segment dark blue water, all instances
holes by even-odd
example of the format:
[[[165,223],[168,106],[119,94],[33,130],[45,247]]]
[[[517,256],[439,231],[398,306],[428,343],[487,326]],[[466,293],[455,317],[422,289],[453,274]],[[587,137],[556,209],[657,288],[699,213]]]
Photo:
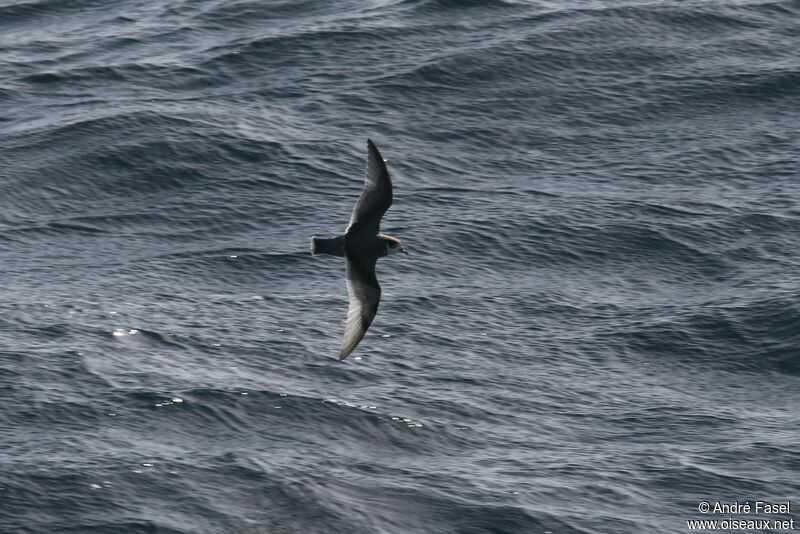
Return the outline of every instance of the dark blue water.
[[[800,501],[800,7],[795,1],[510,1],[405,0],[264,2],[225,0],[8,0],[0,2],[0,239],[3,297],[0,301],[0,533],[621,533],[688,532],[686,519],[732,517],[697,512],[700,501]],[[309,237],[341,233],[362,185],[367,136],[376,140],[395,178],[395,203],[384,219],[383,231],[399,237],[412,254],[379,263],[383,300],[376,320],[360,347],[343,364],[336,361],[347,303],[341,259],[309,255]]]

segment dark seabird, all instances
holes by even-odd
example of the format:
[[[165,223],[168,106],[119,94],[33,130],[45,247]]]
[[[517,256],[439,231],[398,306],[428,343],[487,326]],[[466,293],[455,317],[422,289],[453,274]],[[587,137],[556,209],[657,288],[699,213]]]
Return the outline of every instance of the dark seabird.
[[[393,198],[391,179],[386,164],[374,143],[368,139],[368,152],[364,187],[354,208],[349,225],[344,234],[333,238],[312,237],[312,254],[327,254],[346,258],[346,277],[349,299],[349,307],[339,361],[344,360],[359,344],[376,315],[380,299],[381,291],[375,272],[377,259],[400,252],[407,253],[398,239],[380,233],[381,218],[391,205]]]

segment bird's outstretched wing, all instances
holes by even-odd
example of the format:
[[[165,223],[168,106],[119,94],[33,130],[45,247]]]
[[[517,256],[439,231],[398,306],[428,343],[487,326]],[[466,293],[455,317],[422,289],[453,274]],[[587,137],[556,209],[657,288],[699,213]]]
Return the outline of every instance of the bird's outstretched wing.
[[[382,216],[392,204],[393,195],[391,179],[384,160],[372,140],[368,138],[368,153],[366,167],[365,184],[353,211],[347,231],[348,234],[364,230],[373,235],[378,233]]]
[[[346,273],[349,301],[349,305],[344,336],[340,353],[339,360],[344,360],[356,347],[362,339],[377,313],[381,292],[375,273],[376,258],[361,261],[348,256],[347,261]]]

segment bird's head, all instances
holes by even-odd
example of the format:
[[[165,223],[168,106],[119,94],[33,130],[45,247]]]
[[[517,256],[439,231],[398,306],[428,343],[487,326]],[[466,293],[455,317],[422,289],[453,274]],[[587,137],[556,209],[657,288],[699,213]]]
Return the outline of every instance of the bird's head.
[[[405,254],[409,253],[403,248],[399,239],[389,236],[381,236],[383,237],[386,249],[385,254],[387,256],[395,254],[401,252]]]

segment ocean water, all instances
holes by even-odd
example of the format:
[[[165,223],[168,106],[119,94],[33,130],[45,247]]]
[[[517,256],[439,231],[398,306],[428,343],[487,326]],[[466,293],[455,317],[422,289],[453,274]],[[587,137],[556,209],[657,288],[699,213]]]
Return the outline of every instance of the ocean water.
[[[490,0],[249,1],[245,0],[0,0],[0,245],[4,297],[0,301],[0,533],[690,533],[687,519],[770,518],[762,514],[701,514],[700,502],[800,502],[800,5],[793,1],[723,0],[522,1]],[[341,258],[310,256],[309,236],[341,233],[362,185],[367,137],[376,140],[393,174],[396,201],[383,220],[383,231],[401,238],[412,255],[380,260],[383,299],[377,318],[359,347],[343,364],[337,361],[347,303]]]

